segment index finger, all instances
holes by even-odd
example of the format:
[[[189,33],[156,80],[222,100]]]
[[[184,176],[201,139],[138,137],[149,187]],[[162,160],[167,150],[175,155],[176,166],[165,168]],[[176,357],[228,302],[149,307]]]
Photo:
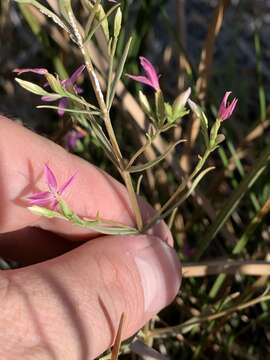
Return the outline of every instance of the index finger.
[[[73,210],[82,217],[94,218],[98,212],[101,218],[118,222],[131,226],[135,225],[134,216],[129,201],[128,194],[124,186],[107,174],[84,160],[69,153],[63,148],[47,139],[32,132],[20,125],[4,117],[0,117],[0,169],[1,173],[0,184],[0,192],[2,203],[0,210],[0,233],[17,230],[29,226],[37,226],[72,238],[85,236],[87,237],[95,235],[92,231],[75,226],[62,220],[39,218],[29,212],[26,208],[27,204],[25,198],[34,192],[47,190],[43,175],[44,164],[48,164],[53,170],[60,184],[64,183],[72,174],[77,173],[75,181],[65,193],[64,198]],[[172,244],[171,234],[163,221],[154,227],[151,232]],[[155,211],[141,199],[140,203],[144,220],[150,217]]]

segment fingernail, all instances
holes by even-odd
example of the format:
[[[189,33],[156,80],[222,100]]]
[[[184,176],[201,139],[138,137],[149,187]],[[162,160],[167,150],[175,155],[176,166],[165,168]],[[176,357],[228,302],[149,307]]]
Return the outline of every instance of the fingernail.
[[[158,238],[154,237],[148,237],[149,245],[137,251],[134,258],[141,280],[144,296],[144,307],[146,313],[156,313],[171,302],[175,297],[179,289],[181,281],[181,271],[180,264],[175,251],[164,242]]]

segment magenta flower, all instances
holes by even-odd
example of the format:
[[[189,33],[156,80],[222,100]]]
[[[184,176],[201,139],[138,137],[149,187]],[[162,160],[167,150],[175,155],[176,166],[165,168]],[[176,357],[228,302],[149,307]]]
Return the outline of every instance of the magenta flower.
[[[61,81],[63,88],[67,90],[72,87],[74,90],[76,94],[80,94],[84,91],[79,87],[75,84],[75,83],[85,68],[85,65],[81,65],[69,78]],[[19,74],[19,75],[23,73],[30,72],[41,75],[45,75],[48,74],[48,70],[43,68],[28,68],[24,69],[16,69],[12,71],[15,72]],[[67,97],[63,97],[59,100],[58,107],[58,112],[59,116],[63,116],[66,108],[68,107],[68,99]],[[42,96],[41,100],[48,102],[55,101],[55,96],[51,96],[47,95],[49,96]],[[48,82],[43,86],[46,87],[49,85]]]
[[[65,142],[65,148],[69,150],[70,151],[74,151],[76,147],[76,145],[78,140],[83,138],[85,136],[80,131],[72,129],[73,130],[68,131],[64,138]]]
[[[238,101],[237,97],[233,99],[231,103],[228,103],[228,97],[230,96],[231,92],[232,91],[227,91],[224,96],[220,105],[218,113],[218,118],[222,121],[223,121],[229,118],[232,114],[235,108]]]
[[[23,73],[30,72],[41,75],[45,75],[48,74],[48,70],[44,68],[27,68],[21,69],[17,68],[12,71],[19,74],[17,75],[21,75]]]
[[[143,84],[145,84],[152,87],[155,91],[159,91],[160,90],[159,79],[156,71],[154,67],[149,60],[148,60],[144,57],[140,57],[140,63],[145,72],[145,76],[138,75],[140,76],[138,76],[127,74],[128,77]]]
[[[84,91],[79,87],[75,84],[75,83],[85,68],[85,65],[82,65],[67,79],[61,81],[62,86],[67,90],[72,86],[76,94],[80,94]],[[64,97],[59,100],[58,107],[58,112],[59,116],[63,116],[66,108],[68,107],[68,97]],[[44,96],[43,95],[42,100],[48,102],[55,101],[54,97],[50,96]]]
[[[31,205],[35,205],[44,206],[48,205],[52,207],[54,209],[56,208],[59,200],[59,198],[63,193],[70,185],[74,179],[75,175],[75,174],[68,179],[64,184],[59,187],[58,186],[56,178],[54,174],[47,164],[46,163],[44,170],[45,175],[47,184],[49,191],[39,192],[35,193],[32,195],[28,197],[28,199]]]

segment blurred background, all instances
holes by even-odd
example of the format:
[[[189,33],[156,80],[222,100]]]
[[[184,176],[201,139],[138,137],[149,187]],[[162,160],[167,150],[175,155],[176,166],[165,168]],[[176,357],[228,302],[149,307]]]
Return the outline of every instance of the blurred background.
[[[132,344],[123,344],[121,359],[147,359],[147,350],[151,350],[153,359],[270,359],[270,305],[266,295],[270,272],[270,232],[269,221],[270,199],[269,165],[270,151],[269,133],[270,45],[270,0],[226,0],[121,0],[124,24],[117,52],[119,58],[129,35],[133,37],[132,47],[126,64],[125,73],[137,74],[141,71],[138,60],[141,55],[150,59],[160,74],[161,86],[168,101],[172,100],[188,87],[192,88],[191,98],[203,107],[212,124],[224,92],[230,90],[238,99],[237,108],[231,119],[221,124],[226,140],[208,163],[216,167],[215,171],[207,175],[198,188],[176,213],[172,227],[177,252],[184,265],[184,275],[182,289],[175,302],[149,323]],[[0,113],[21,122],[33,130],[65,146],[65,136],[72,126],[69,116],[60,117],[53,110],[35,109],[42,103],[39,97],[25,91],[14,80],[13,68],[45,67],[65,79],[83,62],[80,54],[63,31],[31,5],[20,4],[7,0],[0,0]],[[183,138],[188,140],[184,145],[180,144],[176,149],[160,166],[147,171],[142,181],[142,194],[157,210],[175,190],[183,174],[189,173],[203,148],[197,121],[188,114],[171,133],[157,141],[151,150],[145,154],[147,160],[163,151],[171,141]],[[112,117],[117,136],[124,153],[129,157],[143,141],[143,133],[148,123],[137,101],[141,87],[124,76],[112,110]],[[90,134],[79,139],[72,151],[119,178],[116,171],[105,157],[98,144]],[[98,33],[90,45],[101,76],[106,76],[106,52],[102,35]],[[76,15],[81,24],[86,24],[87,14],[82,1],[74,0],[72,4]],[[86,98],[93,96],[87,77],[83,76],[78,80]],[[57,13],[57,0],[39,1]],[[42,78],[29,74],[26,79],[42,84]],[[109,9],[112,5],[104,1],[105,8]],[[151,97],[151,90],[143,89]],[[141,348],[136,341],[140,341],[144,344]]]

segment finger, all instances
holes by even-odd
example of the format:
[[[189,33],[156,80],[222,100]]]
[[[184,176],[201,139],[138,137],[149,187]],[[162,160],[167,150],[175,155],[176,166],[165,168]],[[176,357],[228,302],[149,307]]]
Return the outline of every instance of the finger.
[[[16,261],[19,266],[31,265],[39,262],[44,261],[63,254],[66,252],[71,250],[80,245],[80,241],[67,241],[56,234],[37,228],[29,227],[17,231],[4,234],[0,234],[0,255],[2,259]]]
[[[129,337],[137,331],[157,312],[172,301],[178,291],[180,283],[180,267],[174,250],[158,238],[140,235],[124,237],[103,237],[93,240],[58,258],[39,264],[20,269],[1,272],[0,301],[1,311],[0,315],[1,323],[5,325],[5,331],[0,338],[1,354],[8,354],[10,358],[34,359],[38,358],[73,359],[94,359],[111,345],[115,336],[120,317],[123,312],[126,319],[123,330],[123,338]]]
[[[0,137],[1,150],[0,157],[0,169],[1,173],[0,184],[0,193],[2,201],[0,212],[0,232],[13,231],[31,225],[39,226],[46,230],[54,231],[70,236],[89,236],[90,231],[73,226],[69,223],[58,220],[48,220],[34,216],[26,209],[27,203],[24,198],[34,192],[47,190],[43,175],[44,164],[48,163],[55,173],[59,184],[63,184],[72,174],[77,173],[74,183],[69,187],[64,196],[66,200],[74,211],[80,215],[92,218],[99,212],[101,218],[115,221],[134,226],[134,218],[125,187],[107,174],[81,159],[67,152],[63,148],[44,138],[5,118],[1,118]],[[154,227],[153,233],[172,243],[172,237],[163,222]],[[154,213],[150,206],[143,201],[140,201],[144,219],[148,218]]]

